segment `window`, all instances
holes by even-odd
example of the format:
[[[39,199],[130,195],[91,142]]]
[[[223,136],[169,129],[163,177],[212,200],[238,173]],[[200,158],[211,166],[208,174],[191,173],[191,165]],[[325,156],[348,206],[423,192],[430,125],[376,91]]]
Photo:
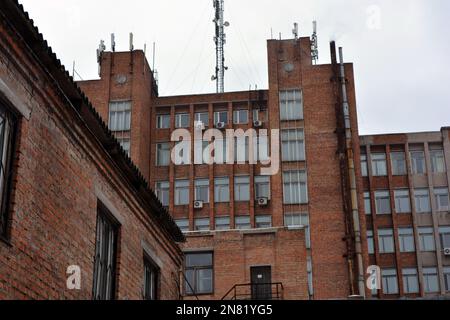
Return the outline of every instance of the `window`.
[[[156,121],[157,125],[157,129],[170,129],[171,123],[171,118],[170,114],[166,114],[162,115],[157,115],[157,119]]]
[[[394,192],[395,198],[395,209],[397,213],[410,213],[411,211],[411,206],[410,201],[409,190],[397,190]]]
[[[270,199],[270,176],[255,176],[255,196],[256,200],[260,198],[265,198]]]
[[[437,268],[433,267],[428,267],[430,268],[423,268],[424,288],[425,293],[435,293],[440,291]]]
[[[229,230],[230,228],[230,217],[216,217],[215,221],[216,225],[215,229],[218,230]]]
[[[179,219],[175,221],[175,222],[179,228],[182,232],[188,232],[190,229],[189,223],[189,219]]]
[[[415,197],[415,201],[416,211],[419,213],[427,213],[431,212],[431,207],[429,193],[428,189],[417,189],[414,191]]]
[[[425,155],[423,151],[414,151],[412,152],[411,153],[411,157],[412,173],[418,175],[422,175],[426,173]]]
[[[148,257],[144,257],[144,300],[158,300],[158,291],[159,273],[159,269]]]
[[[190,201],[189,190],[189,180],[177,180],[175,183],[175,205],[188,205]]]
[[[235,177],[234,185],[235,201],[250,201],[250,177],[246,176],[238,176],[240,177]]]
[[[249,120],[249,114],[248,110],[237,110],[233,112],[233,120],[234,124],[247,124]]]
[[[213,253],[191,253],[186,255],[186,263],[185,267],[186,277],[187,278],[185,288],[186,294],[190,295],[207,294],[213,294]]]
[[[368,230],[367,233],[368,252],[370,254],[374,254],[375,252],[374,234],[373,230]]]
[[[165,181],[163,182],[157,182],[156,185],[156,194],[158,198],[161,202],[163,206],[168,207],[170,203],[170,186],[169,182]]]
[[[367,155],[365,154],[361,154],[361,165],[362,175],[363,177],[367,177],[368,175],[368,166]]]
[[[250,153],[249,146],[249,142],[250,140],[248,136],[244,136],[246,137],[239,138],[235,137],[234,146],[235,163],[236,162],[240,164],[240,163],[244,163],[248,161],[249,161],[249,151]]]
[[[284,197],[284,204],[305,204],[308,202],[307,195],[307,179],[305,171],[289,171],[283,173]]]
[[[223,123],[228,124],[228,112],[226,111],[221,111],[219,112],[215,112],[214,115],[214,124],[217,125],[219,123]]]
[[[376,212],[378,215],[391,214],[390,195],[389,191],[376,191],[375,194],[376,208]]]
[[[304,161],[305,159],[304,131],[301,129],[291,129],[287,130],[281,130],[282,148],[282,161]]]
[[[444,277],[445,287],[446,292],[450,292],[450,267],[444,267],[443,270]]]
[[[431,227],[422,227],[418,229],[420,242],[420,247],[421,251],[425,252],[430,251],[435,251],[435,244],[433,228]]]
[[[406,268],[402,270],[403,281],[404,293],[406,294],[410,294],[419,293],[419,288],[418,273],[416,268]]]
[[[430,152],[431,162],[432,172],[435,173],[442,173],[446,172],[446,167],[445,162],[444,151],[442,150],[433,150],[431,151]]]
[[[393,253],[395,252],[394,241],[393,230],[391,229],[379,229],[378,231],[379,245],[379,249],[380,253]]]
[[[442,249],[449,248],[450,248],[450,226],[445,226],[447,227],[441,227],[440,226],[439,231]]]
[[[399,236],[400,253],[401,252],[413,252],[415,251],[415,247],[414,234],[413,228],[399,228],[398,230]]]
[[[210,229],[210,219],[208,218],[196,218],[195,221],[194,225],[195,227],[195,231],[209,231]]]
[[[235,218],[235,228],[239,230],[247,229],[251,229],[251,225],[250,218],[249,216],[239,216]]]
[[[224,164],[226,163],[228,159],[227,146],[227,140],[225,139],[215,139],[213,144],[214,146],[214,162],[217,164]]]
[[[253,116],[253,121],[259,121],[260,119],[260,109],[254,109],[252,110]]]
[[[400,176],[405,175],[407,174],[406,165],[406,160],[405,153],[403,152],[392,152],[391,154],[392,174],[395,176]]]
[[[305,229],[306,247],[310,249],[311,243],[310,231],[309,220],[309,215],[306,213],[300,214],[302,213],[289,213],[285,215],[285,226],[288,227],[304,227]]]
[[[386,158],[386,154],[384,153],[375,153],[373,154],[372,155],[372,172],[373,176],[386,176],[387,174]]]
[[[372,213],[371,207],[372,207],[371,203],[371,199],[370,192],[365,192],[364,195],[364,206],[366,215],[371,215]]]
[[[159,143],[157,144],[156,157],[156,166],[169,166],[170,162],[170,144],[168,143]]]
[[[197,179],[199,180],[195,180],[195,201],[202,201],[205,203],[209,203],[209,180],[207,179]]]
[[[209,125],[209,114],[207,113],[196,113],[195,116],[195,120],[196,124],[197,124],[201,123],[202,124],[206,127],[210,126]]]
[[[13,152],[14,146],[16,122],[16,119],[13,114],[9,112],[6,108],[0,105],[0,160],[2,169],[0,172],[0,206],[1,210],[0,215],[0,237],[7,235],[7,226],[9,214],[8,212],[9,206],[9,193],[12,177],[12,163],[14,156]]]
[[[119,227],[116,221],[112,217],[108,210],[101,204],[99,203],[97,219],[96,244],[96,250],[94,262],[94,275],[93,296],[94,300],[115,300],[115,286],[117,250],[118,232]]]
[[[116,102],[110,102],[109,107],[109,129],[114,132],[121,131],[131,131],[131,101],[118,101]]]
[[[392,268],[393,269],[383,269],[382,272],[382,281],[383,293],[387,295],[394,294],[398,294],[398,288],[397,273],[396,269]]]
[[[190,127],[190,115],[188,114],[176,114],[175,119],[175,127],[178,128],[186,128]]]
[[[215,192],[214,199],[216,203],[225,203],[230,201],[229,180],[229,178],[215,178]]]
[[[272,217],[269,215],[263,215],[261,216],[256,216],[255,218],[255,222],[256,228],[262,229],[265,228],[271,228],[272,226]]]
[[[434,189],[436,205],[436,209],[439,211],[449,211],[449,193],[447,188],[438,188]]]
[[[131,145],[130,138],[118,137],[116,137],[117,140],[123,149],[128,155],[128,156],[130,155],[130,151]]]
[[[280,115],[282,121],[289,120],[303,120],[303,102],[302,91],[298,90],[285,90],[280,92]]]

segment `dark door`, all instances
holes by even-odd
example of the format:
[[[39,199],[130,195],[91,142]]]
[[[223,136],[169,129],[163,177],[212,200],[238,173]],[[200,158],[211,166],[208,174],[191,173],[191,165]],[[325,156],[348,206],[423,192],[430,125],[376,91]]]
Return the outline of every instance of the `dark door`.
[[[272,300],[272,286],[271,284],[272,280],[271,273],[271,267],[270,266],[266,267],[252,267],[251,270],[252,297],[252,300]]]

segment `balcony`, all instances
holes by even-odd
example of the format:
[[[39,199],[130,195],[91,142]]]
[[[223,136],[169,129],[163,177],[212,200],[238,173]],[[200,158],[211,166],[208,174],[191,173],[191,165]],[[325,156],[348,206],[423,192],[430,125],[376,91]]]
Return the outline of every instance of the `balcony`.
[[[256,300],[264,301],[271,300],[284,300],[284,288],[282,283],[264,283],[258,284],[254,283],[252,284],[237,284],[221,299],[224,300],[242,301],[247,300],[247,301]]]

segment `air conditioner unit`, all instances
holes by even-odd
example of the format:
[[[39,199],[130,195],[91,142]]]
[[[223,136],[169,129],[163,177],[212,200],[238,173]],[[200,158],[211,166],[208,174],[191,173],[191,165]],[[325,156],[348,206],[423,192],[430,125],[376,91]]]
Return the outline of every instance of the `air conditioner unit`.
[[[261,128],[263,126],[263,122],[259,120],[255,120],[257,121],[254,121],[254,127],[257,128]]]
[[[194,204],[194,209],[203,209],[204,205],[203,201],[195,201]]]
[[[216,124],[216,128],[219,129],[225,129],[226,125],[226,123],[224,122],[220,122]]]
[[[450,256],[450,248],[445,248],[444,251],[444,255],[446,256]]]
[[[269,202],[269,199],[265,197],[260,197],[262,198],[258,198],[257,201],[259,206],[267,206]]]

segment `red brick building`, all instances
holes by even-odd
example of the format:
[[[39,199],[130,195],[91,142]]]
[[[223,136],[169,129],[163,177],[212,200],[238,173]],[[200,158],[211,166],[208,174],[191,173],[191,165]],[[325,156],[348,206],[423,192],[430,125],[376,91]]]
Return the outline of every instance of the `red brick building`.
[[[0,184],[1,199],[0,234],[0,299],[179,299],[179,274],[183,259],[178,243],[184,240],[182,233],[148,186],[144,177],[127,156],[84,94],[72,80],[21,6],[14,0],[4,0],[0,4],[0,146],[2,166]]]

